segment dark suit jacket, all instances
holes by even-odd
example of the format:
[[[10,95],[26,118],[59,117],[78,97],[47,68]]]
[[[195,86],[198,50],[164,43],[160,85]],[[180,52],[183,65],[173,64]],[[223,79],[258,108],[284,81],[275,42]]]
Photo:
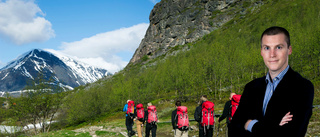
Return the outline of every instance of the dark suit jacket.
[[[302,137],[305,135],[310,118],[312,114],[312,106],[314,95],[314,88],[312,83],[308,80],[302,77],[301,75],[289,68],[288,72],[285,75],[278,85],[273,94],[268,104],[265,115],[264,117],[262,109],[264,97],[267,83],[266,85],[265,77],[259,78],[252,81],[246,85],[238,108],[234,115],[233,119],[230,124],[229,135],[231,137],[254,136],[258,137],[265,136],[286,136],[295,137],[293,136]],[[259,121],[254,125],[252,129],[252,133],[245,131],[244,126],[248,119],[256,119]],[[292,121],[280,127],[279,124],[282,119],[289,111],[293,116]]]

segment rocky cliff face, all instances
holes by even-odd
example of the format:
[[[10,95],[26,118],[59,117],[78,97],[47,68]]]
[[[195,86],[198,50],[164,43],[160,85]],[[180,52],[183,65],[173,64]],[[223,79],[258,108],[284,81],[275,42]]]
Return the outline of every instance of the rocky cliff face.
[[[183,45],[197,40],[203,36],[220,27],[220,26],[234,18],[237,14],[243,12],[245,7],[251,5],[251,2],[247,3],[240,0],[163,0],[156,4],[151,12],[149,17],[150,21],[150,25],[146,33],[144,38],[141,42],[138,48],[132,58],[129,64],[134,64],[138,62],[144,61],[150,58],[152,59],[165,54],[169,47],[173,47],[179,45]]]

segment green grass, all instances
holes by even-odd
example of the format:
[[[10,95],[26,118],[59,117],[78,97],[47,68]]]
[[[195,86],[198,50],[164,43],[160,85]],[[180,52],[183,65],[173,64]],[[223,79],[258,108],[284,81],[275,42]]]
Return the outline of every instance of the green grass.
[[[116,137],[121,136],[120,133],[111,132],[105,131],[97,131],[95,132],[97,136],[102,137]]]
[[[35,136],[36,137],[91,137],[89,133],[88,132],[84,133],[78,133],[73,131],[67,130],[61,130],[53,132],[52,132],[40,134]]]

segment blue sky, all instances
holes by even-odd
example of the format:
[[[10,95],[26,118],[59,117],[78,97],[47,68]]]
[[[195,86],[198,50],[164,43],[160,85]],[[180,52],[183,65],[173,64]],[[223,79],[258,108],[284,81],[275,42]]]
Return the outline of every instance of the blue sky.
[[[149,15],[154,5],[161,0],[0,0],[0,68],[4,67],[7,63],[24,53],[36,48],[50,50],[63,53],[69,55],[89,64],[107,69],[113,73],[125,67],[136,50],[145,34],[146,30],[149,25]]]

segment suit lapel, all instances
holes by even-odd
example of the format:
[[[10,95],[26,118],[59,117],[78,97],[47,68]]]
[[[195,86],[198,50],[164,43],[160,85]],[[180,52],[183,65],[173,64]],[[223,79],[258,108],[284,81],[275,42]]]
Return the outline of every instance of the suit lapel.
[[[292,75],[294,72],[290,67],[288,71],[283,78],[277,86],[273,93],[273,95],[271,97],[266,109],[266,114],[264,115],[267,115],[269,108],[269,110],[273,108],[273,106],[282,105],[283,101],[286,98],[282,98],[289,94],[288,92],[290,92],[289,88],[291,87],[290,85],[292,81]]]
[[[265,77],[263,77],[259,83],[262,85],[258,86],[257,91],[259,91],[257,95],[256,95],[258,106],[257,108],[260,108],[258,109],[259,113],[259,115],[260,113],[262,117],[263,116],[263,112],[262,110],[263,106],[263,102],[265,94],[267,84],[265,80]]]

